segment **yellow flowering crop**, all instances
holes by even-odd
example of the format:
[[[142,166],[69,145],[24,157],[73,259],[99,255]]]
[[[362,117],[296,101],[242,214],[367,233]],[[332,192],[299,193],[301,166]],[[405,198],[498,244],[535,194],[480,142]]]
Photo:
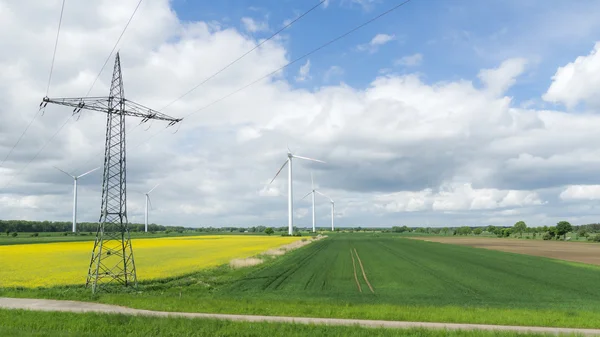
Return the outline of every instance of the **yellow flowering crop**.
[[[138,280],[158,279],[185,274],[201,269],[224,264],[235,258],[246,258],[276,247],[299,240],[299,237],[235,236],[194,236],[186,237],[147,239],[132,239]],[[0,246],[0,287],[11,287],[15,286],[32,287],[77,284],[84,284],[90,261],[93,241],[77,242],[15,245]]]

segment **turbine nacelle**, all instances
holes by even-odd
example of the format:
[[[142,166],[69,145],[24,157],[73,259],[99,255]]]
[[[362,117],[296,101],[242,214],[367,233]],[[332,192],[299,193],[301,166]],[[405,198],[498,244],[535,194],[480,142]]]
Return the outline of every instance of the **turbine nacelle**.
[[[322,163],[326,163],[320,160],[307,157],[300,156],[294,155],[291,151],[288,145],[287,158],[276,174],[273,178],[269,183],[269,185],[273,182],[284,168],[285,166],[289,164],[288,169],[288,234],[292,236],[293,226],[293,193],[292,164],[292,160],[293,158]]]
[[[94,169],[84,173],[78,176],[73,175],[55,166],[54,167],[54,168],[67,175],[72,178],[73,178],[74,183],[73,192],[73,217],[72,232],[74,233],[76,232],[77,214],[77,183],[78,179],[87,175],[99,169],[101,167],[98,167]]]

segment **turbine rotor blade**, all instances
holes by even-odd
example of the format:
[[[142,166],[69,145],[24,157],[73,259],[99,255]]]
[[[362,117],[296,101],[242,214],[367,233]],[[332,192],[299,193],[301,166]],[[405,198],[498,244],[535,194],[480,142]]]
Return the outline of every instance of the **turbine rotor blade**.
[[[148,198],[150,209],[153,210],[153,207],[150,196],[147,194],[146,194]]]
[[[308,196],[312,193],[314,193],[312,191],[307,194],[302,198],[299,200],[302,200]]]
[[[96,167],[98,168],[95,168],[89,171],[78,176],[77,178],[80,178],[93,172],[99,169],[101,167]]]
[[[324,197],[328,198],[333,204],[333,200],[328,196],[324,194],[319,191],[315,190],[315,192],[323,196]]]
[[[292,153],[292,157],[305,160],[317,162],[324,163],[326,162],[319,160],[311,158],[301,156],[293,155]]]
[[[152,188],[149,192],[146,193],[149,194],[155,189],[155,188],[159,186],[159,184],[158,184]]]
[[[288,160],[286,160],[279,170],[275,176],[271,181],[269,184],[271,184],[276,178],[283,169],[288,163]]]
[[[78,178],[70,174],[55,166],[52,166],[56,169],[69,176],[75,179]]]

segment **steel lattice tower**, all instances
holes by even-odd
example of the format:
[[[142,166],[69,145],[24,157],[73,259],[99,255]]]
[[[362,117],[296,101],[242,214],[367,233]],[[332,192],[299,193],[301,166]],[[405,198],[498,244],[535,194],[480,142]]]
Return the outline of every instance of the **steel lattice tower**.
[[[111,283],[117,283],[126,286],[137,285],[136,269],[128,226],[126,200],[126,145],[125,116],[142,117],[142,123],[152,119],[167,121],[169,127],[182,120],[170,117],[159,112],[125,99],[119,53],[117,53],[115,61],[109,97],[55,98],[54,100],[45,96],[42,103],[44,107],[49,103],[74,107],[73,114],[79,113],[83,109],[103,112],[107,114],[105,149],[102,194],[101,212],[87,277],[86,287],[91,286],[94,294],[98,288]]]

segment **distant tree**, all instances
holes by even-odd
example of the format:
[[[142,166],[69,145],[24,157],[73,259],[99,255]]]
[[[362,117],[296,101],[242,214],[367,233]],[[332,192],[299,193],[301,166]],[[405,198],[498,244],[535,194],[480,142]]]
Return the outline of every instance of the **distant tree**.
[[[566,240],[566,235],[567,233],[572,231],[572,226],[569,222],[565,221],[560,221],[559,223],[558,221],[556,228],[556,232],[557,236],[563,236],[563,240]]]
[[[468,235],[472,233],[472,229],[470,227],[466,226],[463,226],[457,229],[457,234],[460,235]]]
[[[510,236],[512,233],[512,228],[503,228],[502,231],[502,237],[510,237]]]
[[[17,237],[18,233],[17,232],[13,232],[12,235],[12,237]]]
[[[482,230],[482,229],[478,227],[478,229],[477,227],[474,231],[473,229],[473,234],[477,235],[481,235],[483,231]]]
[[[496,229],[498,228],[494,227],[496,226],[490,225],[488,227],[487,225],[486,231],[490,233],[496,233]]]
[[[524,231],[526,231],[527,227],[527,226],[524,221],[518,221],[513,227],[513,232],[518,233],[519,233],[520,237],[522,237]]]
[[[547,232],[548,236],[549,234],[550,239],[554,238],[555,237],[557,232],[556,231],[556,227],[552,226],[553,227],[548,227]]]
[[[270,235],[271,235],[275,232],[274,231],[271,227],[269,227],[264,230],[265,234]]]
[[[8,237],[10,233],[10,230],[6,230],[6,232],[5,232]]]

